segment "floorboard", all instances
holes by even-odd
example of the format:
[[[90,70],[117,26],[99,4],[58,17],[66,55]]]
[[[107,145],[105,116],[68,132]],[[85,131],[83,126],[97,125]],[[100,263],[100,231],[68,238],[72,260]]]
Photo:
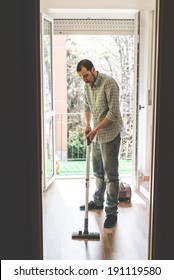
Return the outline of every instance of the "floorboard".
[[[131,202],[123,202],[119,204],[119,209],[117,225],[111,229],[104,229],[103,224],[105,217],[105,211],[89,211],[89,232],[100,232],[100,240],[80,240],[72,239],[73,232],[77,232],[80,230],[84,231],[84,211],[79,211],[79,205],[83,204],[85,200],[85,179],[69,179],[55,180],[47,191],[43,192],[43,223],[44,257],[45,260],[136,260],[147,260],[148,240],[148,235],[149,205],[148,200],[143,197],[133,190]],[[93,178],[90,182],[89,196],[91,200],[95,186],[95,182]]]

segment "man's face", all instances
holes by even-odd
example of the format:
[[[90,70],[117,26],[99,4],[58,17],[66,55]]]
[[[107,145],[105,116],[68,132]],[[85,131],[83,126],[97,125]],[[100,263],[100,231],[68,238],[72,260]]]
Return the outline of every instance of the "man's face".
[[[84,67],[83,66],[80,72],[78,72],[79,77],[82,79],[83,79],[84,82],[88,84],[93,84],[93,83],[95,79],[95,74],[94,76],[95,70],[93,66],[91,70],[92,71],[89,71]]]

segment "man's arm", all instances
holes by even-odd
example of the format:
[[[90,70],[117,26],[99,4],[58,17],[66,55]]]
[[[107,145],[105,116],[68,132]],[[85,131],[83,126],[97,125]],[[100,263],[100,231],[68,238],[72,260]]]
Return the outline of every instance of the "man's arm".
[[[86,125],[84,133],[85,135],[85,137],[90,130],[91,132],[91,125],[90,127],[91,117],[91,112],[85,112],[85,123]]]
[[[96,127],[87,134],[87,138],[88,136],[90,140],[91,143],[92,141],[99,130],[104,127],[110,124],[110,123],[113,121],[109,120],[106,116]]]

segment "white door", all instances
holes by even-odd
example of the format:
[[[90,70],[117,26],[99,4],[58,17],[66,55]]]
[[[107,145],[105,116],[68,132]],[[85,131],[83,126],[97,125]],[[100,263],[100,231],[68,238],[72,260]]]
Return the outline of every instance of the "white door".
[[[42,180],[43,190],[46,190],[53,181],[55,177],[55,136],[54,138],[55,132],[55,112],[54,108],[53,87],[53,57],[52,59],[53,53],[52,48],[53,26],[53,20],[48,16],[42,13],[41,16],[41,60],[42,78],[41,76],[42,84],[42,104],[41,108],[42,116]]]
[[[142,12],[137,14],[135,37],[137,41],[135,45],[137,48],[137,55],[135,63],[136,68],[135,71],[135,89],[136,95],[134,105],[134,151],[133,182],[133,186],[138,189],[140,188],[140,182],[143,180],[149,180],[151,171],[151,156],[152,134],[152,118],[153,110],[152,101],[153,75],[154,70],[153,67],[154,34],[154,11],[140,11]]]
[[[138,140],[138,112],[139,92],[139,21],[140,15],[138,11],[135,16],[135,26],[134,35],[135,40],[134,44],[135,48],[134,55],[135,53],[134,60],[134,93],[133,120],[133,151],[132,170],[132,185],[135,190],[138,186]]]

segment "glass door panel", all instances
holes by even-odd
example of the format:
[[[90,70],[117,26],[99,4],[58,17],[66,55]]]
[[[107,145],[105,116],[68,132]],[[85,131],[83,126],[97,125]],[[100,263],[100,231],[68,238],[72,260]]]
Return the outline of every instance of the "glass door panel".
[[[54,152],[53,145],[54,147],[53,134],[53,117],[46,119],[45,127],[46,151],[45,155],[46,165],[46,178],[48,182],[54,174]]]
[[[44,62],[44,69],[43,67],[44,73],[44,97],[45,103],[44,101],[45,112],[49,112],[49,111],[53,110],[53,100],[52,81],[52,30],[51,32],[52,27],[52,23],[46,19],[44,17],[43,21],[44,25],[43,42],[43,50],[44,58],[43,56]]]
[[[42,55],[41,59],[42,71],[42,125],[43,157],[43,190],[47,189],[54,179],[55,173],[55,146],[54,142],[55,120],[55,115],[53,97],[53,71],[52,52],[52,48],[53,22],[51,18],[46,15],[41,14],[41,51]]]

